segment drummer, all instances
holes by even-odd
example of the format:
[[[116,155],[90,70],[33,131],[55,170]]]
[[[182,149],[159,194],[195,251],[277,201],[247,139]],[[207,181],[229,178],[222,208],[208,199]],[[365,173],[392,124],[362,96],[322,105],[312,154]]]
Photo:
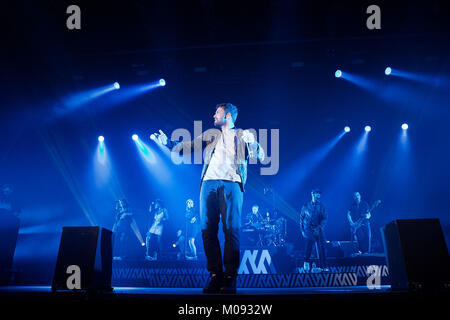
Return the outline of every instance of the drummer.
[[[263,221],[263,217],[259,211],[259,206],[256,204],[255,203],[252,207],[252,211],[246,216],[246,221],[245,225],[248,225],[256,227],[261,226],[261,225]]]

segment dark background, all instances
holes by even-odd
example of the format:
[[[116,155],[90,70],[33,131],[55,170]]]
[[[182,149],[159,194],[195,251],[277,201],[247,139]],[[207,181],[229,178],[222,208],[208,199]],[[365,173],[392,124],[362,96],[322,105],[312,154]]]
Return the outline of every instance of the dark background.
[[[239,107],[237,125],[242,128],[280,129],[280,166],[277,176],[259,176],[259,166],[251,165],[243,209],[245,215],[256,202],[264,209],[274,206],[288,219],[288,240],[296,251],[303,251],[303,241],[298,233],[298,213],[313,187],[321,187],[329,215],[328,240],[348,240],[350,236],[345,216],[353,191],[358,190],[369,204],[380,198],[384,202],[373,215],[374,249],[381,251],[379,227],[397,218],[439,217],[448,239],[449,227],[449,104],[449,11],[445,1],[241,1],[19,1],[1,5],[2,47],[0,65],[0,184],[9,183],[14,186],[16,200],[21,204],[21,228],[15,258],[16,264],[36,258],[54,263],[62,226],[95,224],[112,229],[114,201],[125,196],[137,216],[141,232],[145,237],[148,205],[156,197],[164,200],[171,216],[162,242],[168,251],[177,229],[183,226],[184,201],[189,197],[198,202],[201,165],[173,165],[149,138],[149,134],[161,128],[168,133],[177,128],[185,128],[193,133],[193,120],[202,120],[204,129],[211,127],[215,104],[230,101]],[[122,88],[72,110],[67,109],[65,97],[110,84],[118,80]],[[112,167],[108,182],[101,184],[96,180],[94,158],[100,134],[105,136],[105,144]],[[142,162],[130,136],[136,132],[154,151],[159,159],[150,171]],[[162,78],[168,82],[165,86],[127,100],[120,98],[127,86],[149,83]],[[318,163],[315,150],[341,132],[346,124],[353,129]],[[81,7],[81,30],[67,30],[66,7],[75,3]],[[366,8],[373,3],[381,7],[381,30],[368,30]],[[369,88],[333,77],[337,68],[362,77],[377,86]],[[367,123],[373,127],[363,156],[355,157],[352,152]],[[384,76],[386,66],[421,75],[424,81]],[[402,122],[409,123],[408,146],[405,150],[399,142]],[[264,195],[263,188],[271,188],[274,192]]]

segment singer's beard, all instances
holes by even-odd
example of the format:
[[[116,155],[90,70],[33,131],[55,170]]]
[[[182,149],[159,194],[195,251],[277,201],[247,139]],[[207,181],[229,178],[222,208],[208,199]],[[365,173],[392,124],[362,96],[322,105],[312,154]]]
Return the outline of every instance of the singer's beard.
[[[223,126],[226,122],[227,121],[223,120],[218,122],[216,121],[214,121],[214,125],[215,127],[219,127],[219,128]]]

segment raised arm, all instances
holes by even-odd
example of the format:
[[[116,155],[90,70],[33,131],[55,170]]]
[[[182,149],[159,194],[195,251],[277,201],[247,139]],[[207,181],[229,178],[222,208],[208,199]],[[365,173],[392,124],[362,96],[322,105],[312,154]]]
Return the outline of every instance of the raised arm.
[[[161,130],[159,130],[159,133],[154,133],[158,140],[161,144],[167,146],[171,150],[178,152],[182,151],[187,152],[197,151],[196,148],[199,151],[203,149],[204,145],[207,141],[211,141],[215,135],[210,129],[206,131],[202,134],[196,137],[190,141],[183,141],[181,142],[168,139],[165,133]]]

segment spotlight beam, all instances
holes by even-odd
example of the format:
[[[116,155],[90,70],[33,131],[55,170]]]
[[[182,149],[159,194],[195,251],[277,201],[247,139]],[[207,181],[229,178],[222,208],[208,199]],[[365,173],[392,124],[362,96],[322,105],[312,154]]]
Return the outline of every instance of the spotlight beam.
[[[290,190],[286,190],[286,194],[289,194],[296,190],[306,179],[309,176],[313,173],[330,153],[336,145],[346,133],[344,131],[340,131],[337,135],[332,138],[300,158],[286,171],[286,175],[281,179],[289,182]]]
[[[116,86],[117,82],[106,86],[94,89],[88,90],[74,94],[63,99],[63,102],[66,107],[66,110],[59,110],[60,113],[68,112],[86,104],[87,104],[105,94],[112,91],[117,90]]]

